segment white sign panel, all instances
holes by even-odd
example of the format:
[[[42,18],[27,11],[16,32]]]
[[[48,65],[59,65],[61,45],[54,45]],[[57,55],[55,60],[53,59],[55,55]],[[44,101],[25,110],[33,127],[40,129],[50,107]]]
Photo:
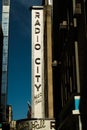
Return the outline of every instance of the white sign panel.
[[[43,9],[40,5],[40,7],[36,7],[35,9],[35,6],[32,10],[32,117],[35,118],[43,118],[44,116],[44,112],[45,114],[44,109],[44,51],[43,42],[44,44],[43,39],[43,25],[44,27],[43,22]]]
[[[37,120],[33,120],[19,121],[17,124],[17,130],[55,130],[55,120],[50,120],[41,119]]]

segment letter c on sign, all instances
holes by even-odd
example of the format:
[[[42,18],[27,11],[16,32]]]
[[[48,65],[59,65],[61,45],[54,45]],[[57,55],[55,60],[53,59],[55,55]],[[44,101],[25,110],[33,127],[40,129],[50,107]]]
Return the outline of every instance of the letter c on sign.
[[[40,58],[36,58],[35,61],[36,64],[40,65]]]

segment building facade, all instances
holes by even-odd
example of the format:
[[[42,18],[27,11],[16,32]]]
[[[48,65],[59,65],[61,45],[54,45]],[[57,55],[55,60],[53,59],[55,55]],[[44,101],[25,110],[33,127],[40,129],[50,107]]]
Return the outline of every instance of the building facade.
[[[68,1],[61,0],[57,1],[57,0],[53,1],[52,11],[51,18],[49,10],[50,6],[46,8],[46,4],[50,2],[50,0],[48,1],[43,1],[43,5],[46,12],[45,12],[48,16],[45,22],[46,22],[44,26],[45,28],[45,32],[46,38],[44,43],[45,47],[48,45],[48,48],[43,49],[46,51],[45,56],[45,62],[47,58],[47,61],[45,65],[45,73],[49,75],[45,75],[45,77],[48,76],[47,78],[47,82],[51,87],[53,92],[53,96],[51,92],[51,97],[53,97],[53,104],[54,116],[52,116],[56,119],[57,123],[57,127],[60,130],[66,129],[70,129],[81,130],[83,126],[82,117],[79,112],[87,114],[86,113],[86,91],[87,71],[86,67],[87,63],[86,61],[87,57],[86,58],[87,52],[87,43],[86,45],[87,39],[87,33],[86,28],[87,26],[86,21],[87,23],[86,16],[87,18],[86,9],[86,1],[82,0],[66,0]],[[48,104],[44,104],[47,106],[48,111],[50,110],[47,105],[50,103],[49,96],[50,98],[49,89],[50,87],[44,87],[48,90],[47,96]],[[48,58],[47,57],[47,53],[50,53],[49,52],[50,46],[52,50],[51,55],[53,57]],[[50,36],[49,38],[50,31],[51,33],[52,38],[49,42]],[[46,68],[48,64],[52,65],[51,66],[51,67]],[[51,71],[52,69],[52,74],[48,74],[50,70]],[[78,98],[79,103],[75,105],[77,101]],[[51,32],[49,28],[51,24]],[[50,58],[50,62],[48,63],[48,62]],[[52,78],[48,78],[51,76],[52,76]],[[84,103],[84,107],[82,107],[83,105]],[[49,22],[49,24],[46,23]],[[45,41],[48,40],[48,42]],[[48,18],[50,17],[51,19]]]
[[[87,122],[83,121],[81,122],[81,118],[83,119],[82,117],[87,121],[86,116],[82,116],[82,115],[87,115],[86,112],[87,105],[86,101],[87,95],[86,97],[87,87],[86,88],[87,80],[87,71],[86,67],[87,63],[87,41],[86,18],[86,2],[83,0],[67,0],[65,3],[64,0],[58,0],[60,1],[55,0],[53,4],[53,41],[54,39],[53,48],[53,61],[56,61],[57,65],[53,67],[53,73],[54,101],[54,114],[56,119],[57,119],[59,130],[66,130],[66,129],[70,130],[74,129],[77,130],[81,130],[83,126],[86,130],[85,125],[86,127]],[[75,96],[80,96],[81,100],[79,105],[77,105],[81,107],[77,109],[75,106],[75,99],[74,101]],[[73,113],[73,112],[77,112],[78,113]],[[81,111],[81,115],[78,114],[80,114]]]

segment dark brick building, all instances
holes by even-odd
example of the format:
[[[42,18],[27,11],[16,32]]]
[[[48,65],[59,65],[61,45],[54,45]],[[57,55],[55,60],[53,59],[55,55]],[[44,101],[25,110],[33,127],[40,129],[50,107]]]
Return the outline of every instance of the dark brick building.
[[[55,0],[53,4],[53,61],[57,61],[57,65],[53,67],[53,77],[54,97],[54,114],[57,121],[57,124],[59,128],[59,130],[64,130],[68,129],[69,130],[73,129],[78,130],[80,129],[79,120],[79,116],[82,120],[82,126],[85,127],[87,118],[85,115],[87,115],[87,67],[87,28],[87,9],[87,5],[86,1],[82,0],[65,0],[67,1],[61,0]],[[75,95],[79,95],[81,96],[80,105],[80,111],[81,115],[73,115],[71,110],[75,109],[74,102],[74,97]],[[83,128],[83,130],[87,129]]]

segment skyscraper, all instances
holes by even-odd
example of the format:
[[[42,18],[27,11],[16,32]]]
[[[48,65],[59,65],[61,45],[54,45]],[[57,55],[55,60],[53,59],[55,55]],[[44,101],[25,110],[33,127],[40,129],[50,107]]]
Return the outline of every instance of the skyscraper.
[[[0,100],[1,98],[2,113],[2,121],[6,121],[6,112],[7,98],[7,90],[8,76],[8,42],[9,28],[9,16],[10,4],[10,0],[2,0],[2,23],[3,37],[3,45],[2,60],[2,72],[1,87],[1,96]]]
[[[1,79],[2,79],[2,48],[3,48],[3,32],[2,32],[2,28],[0,24],[0,96],[1,96]],[[0,117],[1,117],[1,100],[0,100]],[[1,118],[0,118],[1,119]],[[1,120],[0,121],[1,121]]]

